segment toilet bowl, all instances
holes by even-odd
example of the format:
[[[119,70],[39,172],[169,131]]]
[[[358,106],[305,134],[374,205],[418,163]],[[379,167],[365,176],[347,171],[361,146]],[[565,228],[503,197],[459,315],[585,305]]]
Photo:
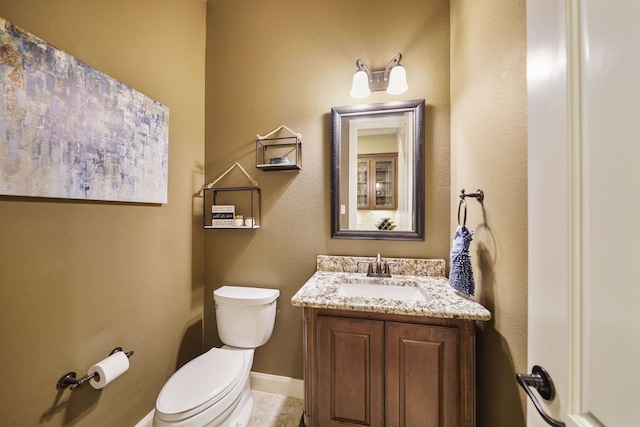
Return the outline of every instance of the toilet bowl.
[[[223,286],[214,292],[214,299],[216,303],[216,317],[220,338],[226,345],[221,348],[213,348],[189,362],[173,374],[163,387],[157,399],[153,422],[153,427],[203,427],[207,426],[234,427],[242,427],[248,425],[253,405],[250,389],[250,373],[255,348],[267,342],[271,335],[275,321],[275,307],[279,291],[271,289]]]

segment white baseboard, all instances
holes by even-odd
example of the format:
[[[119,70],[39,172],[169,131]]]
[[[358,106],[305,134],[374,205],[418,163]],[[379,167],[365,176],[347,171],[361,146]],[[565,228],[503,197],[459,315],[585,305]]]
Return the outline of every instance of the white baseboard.
[[[296,398],[303,399],[304,391],[303,380],[287,377],[261,373],[251,371],[250,376],[251,390],[253,390],[283,395]],[[153,410],[137,423],[134,427],[152,427],[154,411]]]
[[[251,388],[253,390],[283,395],[303,399],[304,395],[304,391],[303,380],[287,377],[261,373],[252,371],[250,374]]]
[[[134,427],[152,427],[153,423],[154,410],[151,410],[151,412],[147,414],[144,418],[137,423]]]

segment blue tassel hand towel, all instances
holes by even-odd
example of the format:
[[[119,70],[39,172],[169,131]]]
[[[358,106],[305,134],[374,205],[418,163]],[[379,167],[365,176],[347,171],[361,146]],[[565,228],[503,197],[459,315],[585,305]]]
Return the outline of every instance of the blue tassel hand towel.
[[[474,231],[468,229],[464,226],[459,225],[454,233],[453,243],[450,255],[450,274],[449,281],[453,289],[468,296],[474,295],[475,289],[475,285],[469,252],[469,246],[473,237]]]

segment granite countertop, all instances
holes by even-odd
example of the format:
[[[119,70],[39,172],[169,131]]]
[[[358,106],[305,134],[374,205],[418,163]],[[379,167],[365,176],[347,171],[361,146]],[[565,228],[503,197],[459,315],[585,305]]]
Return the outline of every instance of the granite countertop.
[[[313,275],[292,298],[291,302],[293,306],[407,315],[485,321],[491,319],[491,313],[480,304],[459,294],[451,288],[444,274],[444,260],[385,259],[385,261],[398,263],[393,267],[405,267],[401,271],[413,274],[395,274],[390,278],[367,277],[366,273],[358,271],[363,268],[360,264],[372,258],[350,257],[335,257],[320,255],[317,264],[318,269]],[[419,288],[427,301],[404,301],[384,298],[352,297],[339,294],[339,283],[368,283],[382,286],[389,285],[410,286]],[[427,272],[433,274],[427,275],[416,274]]]

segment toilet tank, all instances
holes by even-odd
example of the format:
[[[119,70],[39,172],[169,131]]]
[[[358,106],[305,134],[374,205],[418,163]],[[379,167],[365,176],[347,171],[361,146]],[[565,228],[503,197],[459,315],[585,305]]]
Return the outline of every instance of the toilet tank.
[[[279,295],[279,290],[262,288],[231,286],[223,286],[213,292],[216,310],[216,319],[218,333],[222,342],[230,346],[242,348],[256,348],[266,343],[271,336],[275,322],[276,308],[276,300]]]

